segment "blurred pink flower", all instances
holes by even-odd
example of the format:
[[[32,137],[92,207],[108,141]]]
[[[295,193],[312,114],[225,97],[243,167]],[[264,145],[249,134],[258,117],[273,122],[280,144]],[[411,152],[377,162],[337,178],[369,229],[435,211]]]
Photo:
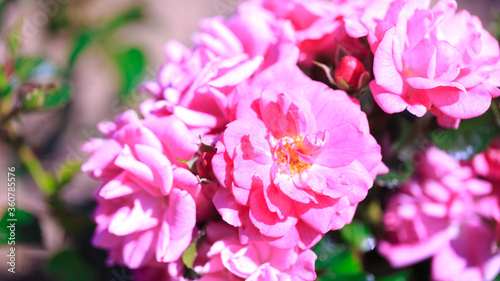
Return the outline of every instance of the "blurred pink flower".
[[[476,155],[473,159],[473,166],[476,172],[480,175],[490,180],[500,181],[500,138],[494,139],[485,151],[481,153]]]
[[[198,250],[198,255],[195,261],[194,268],[198,273],[204,274],[200,281],[239,280],[298,280],[315,280],[316,276],[314,264],[317,257],[311,249],[301,250],[296,247],[289,249],[282,249],[271,246],[266,241],[258,241],[242,244],[238,238],[238,233],[237,229],[222,222],[213,222],[207,226],[206,235]]]
[[[191,236],[195,226],[197,208],[195,202],[205,207],[211,198],[203,197],[198,178],[188,170],[186,165],[177,159],[192,159],[198,148],[196,137],[190,134],[185,125],[174,117],[152,118],[140,120],[134,111],[127,111],[116,118],[115,122],[104,122],[98,125],[100,130],[109,139],[92,139],[83,146],[83,150],[93,154],[82,166],[82,171],[89,172],[95,177],[102,180],[103,184],[95,196],[98,203],[94,216],[97,226],[93,239],[93,245],[110,251],[109,262],[123,264],[131,268],[138,268],[153,259],[160,262],[174,262],[180,257],[191,241]]]
[[[406,109],[414,115],[422,117],[428,110],[437,117],[440,126],[457,128],[460,120],[475,117],[484,113],[490,106],[491,98],[499,96],[500,92],[497,88],[500,84],[500,53],[497,41],[483,28],[480,20],[466,11],[455,12],[457,3],[453,0],[442,0],[429,10],[430,1],[412,0],[397,0],[392,2],[383,22],[379,23],[374,31],[369,34],[370,45],[374,54],[374,70],[375,80],[369,84],[376,101],[382,109],[388,113],[400,112]]]
[[[242,239],[265,239],[276,247],[289,248],[298,245],[303,249],[309,248],[320,240],[322,235],[330,230],[341,228],[352,220],[357,204],[364,199],[376,175],[388,171],[381,161],[380,148],[370,133],[366,116],[360,109],[359,105],[352,101],[345,92],[332,90],[324,84],[310,80],[296,66],[278,64],[259,75],[251,84],[238,86],[236,93],[242,96],[236,107],[236,120],[230,123],[216,147],[218,151],[212,162],[214,173],[223,187],[214,197],[215,206],[226,222],[241,229]]]
[[[418,163],[415,177],[390,199],[383,220],[386,233],[385,239],[379,243],[378,250],[395,267],[403,267],[432,257],[432,276],[434,280],[492,280],[500,270],[500,252],[496,246],[495,229],[492,225],[498,221],[500,210],[497,197],[492,191],[492,187],[489,182],[476,178],[471,168],[460,164],[450,156],[436,148],[429,148]]]

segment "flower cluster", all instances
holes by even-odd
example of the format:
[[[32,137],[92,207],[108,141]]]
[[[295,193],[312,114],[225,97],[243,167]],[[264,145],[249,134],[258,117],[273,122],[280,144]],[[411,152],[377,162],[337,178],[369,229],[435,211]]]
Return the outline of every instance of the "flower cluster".
[[[368,91],[368,83],[376,103],[388,114],[406,110],[420,117],[430,110],[442,127],[457,127],[460,120],[481,115],[500,92],[500,54],[497,41],[483,29],[479,20],[465,12],[455,13],[456,3],[451,0],[441,0],[430,10],[428,1],[406,0],[349,1],[251,0],[240,4],[236,13],[226,19],[217,17],[202,20],[192,50],[173,40],[165,45],[167,63],[160,69],[157,80],[145,82],[140,88],[153,96],[139,105],[140,116],[133,110],[120,114],[114,121],[99,123],[99,129],[106,138],[89,140],[82,149],[93,154],[81,168],[103,182],[95,197],[98,204],[94,217],[97,224],[93,244],[109,251],[109,264],[121,264],[135,270],[138,280],[186,280],[187,276],[210,280],[315,280],[315,254],[311,249],[328,231],[340,229],[351,222],[359,203],[365,199],[377,176],[389,172],[382,160],[381,148],[370,132],[369,120],[357,98]],[[473,167],[461,164],[434,148],[427,151],[415,177],[390,200],[384,219],[387,238],[380,243],[379,250],[397,268],[434,256],[434,277],[441,280],[464,276],[478,279],[492,277],[500,268],[500,253],[492,248],[497,237],[490,226],[500,220],[500,210],[492,183],[476,175],[498,177],[498,147],[493,145],[485,154],[476,156]],[[190,245],[196,248],[196,258],[188,271],[181,257]],[[482,238],[479,246],[466,243],[473,236]],[[439,270],[451,257],[456,266]]]
[[[500,210],[498,188],[494,188],[490,182],[480,179],[469,164],[461,164],[445,153],[435,148],[429,148],[422,157],[415,177],[401,188],[399,192],[390,199],[384,218],[386,232],[386,239],[380,242],[379,251],[396,267],[402,267],[432,257],[432,275],[434,280],[492,280],[500,270],[500,250],[496,245],[495,229],[500,223]]]

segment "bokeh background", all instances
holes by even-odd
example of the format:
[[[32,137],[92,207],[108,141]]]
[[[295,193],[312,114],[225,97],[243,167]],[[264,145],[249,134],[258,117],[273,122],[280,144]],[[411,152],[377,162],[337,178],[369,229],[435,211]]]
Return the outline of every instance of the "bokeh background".
[[[237,7],[239,0],[78,0],[0,0],[0,66],[14,65],[24,92],[33,94],[33,89],[49,92],[49,97],[42,101],[36,100],[36,96],[24,101],[24,107],[30,112],[15,115],[16,122],[0,122],[0,216],[7,207],[7,167],[16,166],[16,205],[20,219],[16,233],[20,245],[16,245],[16,274],[7,272],[7,246],[0,246],[0,280],[117,280],[133,280],[127,269],[116,267],[108,268],[105,264],[105,252],[92,248],[89,242],[92,232],[92,224],[89,215],[94,206],[91,195],[100,186],[98,182],[79,172],[79,166],[88,156],[79,149],[86,140],[101,136],[96,129],[98,122],[112,119],[118,113],[136,106],[144,97],[136,93],[136,87],[141,81],[154,78],[159,67],[164,63],[163,44],[169,40],[175,40],[192,47],[191,37],[198,29],[197,24],[201,18],[215,16],[229,16]],[[484,26],[495,36],[499,38],[500,0],[461,0],[458,5],[459,9],[465,9],[480,17]],[[10,105],[14,102],[3,95],[0,99],[0,117],[10,115]],[[0,222],[0,245],[7,234],[4,223]],[[29,175],[39,172],[38,179]]]

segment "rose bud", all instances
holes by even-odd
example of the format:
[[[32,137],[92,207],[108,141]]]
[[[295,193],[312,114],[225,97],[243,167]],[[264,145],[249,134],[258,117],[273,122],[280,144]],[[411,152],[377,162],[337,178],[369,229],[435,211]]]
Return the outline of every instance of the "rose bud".
[[[343,57],[340,62],[337,66],[334,72],[334,78],[337,84],[340,89],[346,90],[350,88],[355,88],[357,89],[363,86],[359,84],[360,78],[366,71],[362,63],[356,58],[348,55]]]
[[[212,159],[216,152],[217,151],[208,151],[202,153],[197,162],[196,167],[200,178],[210,179],[214,179],[215,178],[213,174],[212,167]]]

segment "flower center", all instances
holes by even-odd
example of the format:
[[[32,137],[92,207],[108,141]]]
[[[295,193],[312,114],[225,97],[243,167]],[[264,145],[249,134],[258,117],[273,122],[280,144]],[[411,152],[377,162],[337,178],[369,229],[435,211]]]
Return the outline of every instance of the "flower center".
[[[303,171],[308,169],[312,164],[304,161],[300,159],[299,151],[303,150],[303,136],[298,136],[293,138],[288,137],[284,137],[278,140],[275,149],[275,153],[278,165],[278,172],[283,173],[295,174],[299,174]]]

